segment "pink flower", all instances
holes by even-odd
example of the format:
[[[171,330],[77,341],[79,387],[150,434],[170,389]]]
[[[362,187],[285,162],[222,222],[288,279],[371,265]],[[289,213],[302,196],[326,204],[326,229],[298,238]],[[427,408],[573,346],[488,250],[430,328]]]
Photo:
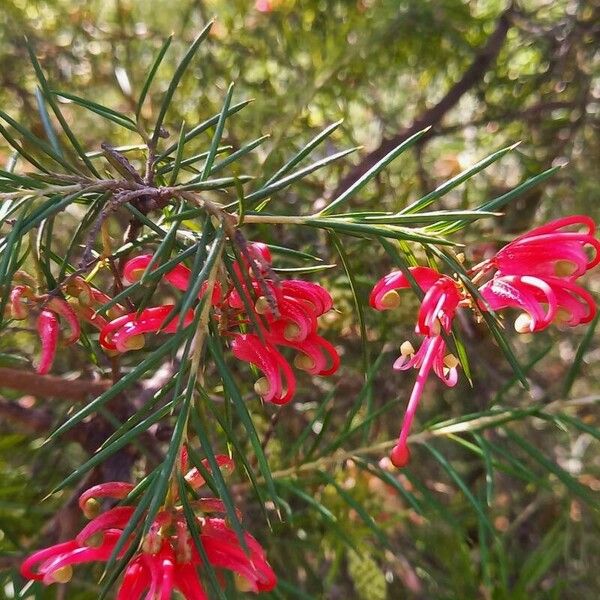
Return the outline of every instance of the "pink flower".
[[[294,374],[289,364],[281,354],[266,341],[262,341],[256,334],[236,334],[231,344],[233,355],[240,360],[251,363],[263,372],[264,376],[257,380],[254,386],[255,392],[266,401],[281,405],[289,402],[295,392],[296,382]]]
[[[177,333],[179,326],[179,319],[177,315],[167,324],[163,327],[172,312],[174,305],[168,304],[142,310],[139,314],[132,312],[117,318],[104,326],[100,334],[99,341],[102,347],[112,351],[125,352],[142,348],[145,343],[144,333]],[[188,309],[182,326],[187,327],[194,319],[194,310]]]
[[[300,280],[279,281],[271,270],[272,255],[265,244],[255,242],[246,245],[241,257],[233,266],[238,286],[231,280],[215,283],[212,298],[215,318],[219,321],[221,334],[232,336],[231,348],[235,357],[256,366],[265,375],[255,383],[255,390],[264,400],[279,404],[290,401],[296,388],[296,381],[292,368],[280,351],[279,347],[289,347],[297,352],[294,362],[295,366],[312,374],[327,376],[333,374],[340,365],[338,353],[331,344],[317,334],[318,318],[332,308],[332,297],[321,285]],[[142,347],[141,332],[158,331],[154,321],[140,329],[140,316],[124,315],[107,324],[102,331],[99,342],[105,349],[119,351]],[[131,283],[138,281],[152,260],[152,255],[146,254],[130,259],[124,267],[124,282]],[[189,290],[191,273],[186,266],[179,264],[164,275],[165,281],[182,291]],[[238,331],[241,325],[259,328],[252,333]],[[206,292],[206,285],[200,290],[199,298]]]
[[[583,215],[574,215],[553,221],[520,236],[502,248],[488,263],[497,269],[499,275],[528,275],[542,277],[567,277],[573,280],[600,263],[600,241],[595,238],[595,223],[590,217]],[[584,231],[571,231],[572,226],[585,227]],[[588,245],[594,251],[591,259],[586,252]]]
[[[519,237],[505,246],[492,258],[477,266],[474,270],[483,274],[492,269],[497,269],[492,278],[479,289],[488,306],[480,302],[480,309],[500,310],[506,308],[517,308],[524,311],[515,321],[515,329],[520,333],[537,331],[547,328],[553,321],[572,326],[591,321],[596,313],[596,305],[590,294],[574,281],[600,262],[600,242],[595,237],[595,223],[587,216],[575,215],[550,222]],[[592,249],[592,256],[588,256],[588,248]]]
[[[468,302],[457,283],[451,278],[428,267],[410,267],[410,272],[415,282],[425,294],[420,307],[415,331],[425,337],[417,353],[410,342],[404,342],[401,346],[401,356],[394,362],[393,369],[404,370],[411,368],[418,369],[417,379],[411,393],[397,442],[390,455],[392,463],[398,467],[403,467],[409,462],[410,454],[407,444],[410,429],[428,377],[431,370],[448,386],[455,386],[458,377],[457,368],[460,362],[451,354],[446,354],[446,344],[441,332],[449,333],[457,309],[463,301]],[[408,278],[400,271],[395,271],[382,278],[373,288],[370,298],[370,305],[379,310],[387,310],[399,306],[400,298],[396,290],[411,287]]]
[[[79,339],[81,331],[77,316],[69,304],[62,297],[46,295],[37,295],[33,290],[30,285],[18,284],[11,289],[7,311],[9,317],[18,320],[24,320],[33,312],[38,314],[36,321],[37,330],[41,345],[41,353],[39,362],[36,371],[41,374],[47,374],[51,369],[57,350],[60,334],[60,319],[65,319],[69,329],[69,334],[65,341],[67,345],[73,344]]]
[[[179,498],[176,494],[172,505],[158,513],[141,545],[128,563],[116,600],[140,600],[144,598],[169,600],[176,590],[188,600],[208,599],[198,571],[203,563],[191,535]],[[82,494],[79,503],[83,511],[91,520],[74,539],[35,552],[22,563],[21,572],[24,578],[43,581],[47,585],[56,582],[66,583],[71,579],[74,565],[109,560],[136,507],[128,504],[116,506],[100,514],[100,499],[111,499],[125,501],[133,486],[124,482],[110,482],[95,486]],[[243,534],[247,550],[242,547],[237,536],[223,518],[208,515],[214,513],[225,513],[223,502],[216,498],[190,499],[196,513],[196,525],[200,533],[200,541],[210,564],[215,568],[229,570],[237,574],[239,587],[245,591],[259,592],[272,590],[276,584],[276,577],[266,558],[263,548],[249,533]],[[195,482],[197,490],[204,482],[196,470],[194,475],[186,474],[186,480]],[[228,470],[233,464],[228,457],[218,456],[217,463]],[[128,540],[119,556],[123,556],[132,540]],[[202,462],[209,471],[208,461]],[[188,462],[183,454],[182,463]]]

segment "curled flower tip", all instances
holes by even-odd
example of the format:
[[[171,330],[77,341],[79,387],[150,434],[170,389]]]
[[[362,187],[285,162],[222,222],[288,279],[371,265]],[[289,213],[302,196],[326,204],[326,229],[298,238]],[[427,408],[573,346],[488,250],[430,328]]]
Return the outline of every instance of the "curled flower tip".
[[[23,301],[23,297],[30,298],[31,296],[31,290],[27,287],[23,285],[17,285],[11,290],[10,297],[10,317],[16,320],[24,320],[28,315],[28,311],[26,306]]]
[[[531,317],[528,313],[521,313],[515,321],[514,326],[515,330],[519,333],[528,333],[534,331],[535,324]]]
[[[36,371],[40,374],[47,374],[52,366],[56,352],[59,334],[59,326],[58,319],[54,313],[48,310],[42,310],[37,322],[37,328],[41,344],[41,354],[39,363]]]
[[[406,443],[402,444],[398,443],[392,450],[390,454],[390,459],[393,465],[398,468],[403,468],[409,463],[410,459],[410,452]]]
[[[66,565],[59,568],[52,572],[51,577],[52,580],[57,583],[68,583],[72,579],[73,573],[73,569],[71,565]]]
[[[79,339],[81,331],[80,324],[77,316],[73,309],[67,301],[62,298],[58,298],[54,297],[49,300],[47,304],[48,308],[66,320],[69,326],[70,331],[69,336],[66,341],[67,345],[74,343]]]

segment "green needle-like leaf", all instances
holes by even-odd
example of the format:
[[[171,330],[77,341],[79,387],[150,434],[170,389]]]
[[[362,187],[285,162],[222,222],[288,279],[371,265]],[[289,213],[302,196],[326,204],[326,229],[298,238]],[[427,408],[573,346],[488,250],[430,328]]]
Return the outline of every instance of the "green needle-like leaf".
[[[321,217],[326,216],[360,190],[380,172],[396,158],[406,150],[415,144],[424,134],[428,132],[431,128],[427,127],[406,139],[379,161],[346,190],[341,195],[336,198],[317,215]]]

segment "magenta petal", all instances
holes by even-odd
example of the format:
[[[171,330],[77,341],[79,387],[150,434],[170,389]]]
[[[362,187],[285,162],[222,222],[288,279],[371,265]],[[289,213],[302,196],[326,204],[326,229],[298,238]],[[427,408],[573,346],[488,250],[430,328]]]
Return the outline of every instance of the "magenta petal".
[[[372,307],[378,310],[385,310],[389,308],[382,303],[383,298],[387,292],[394,290],[410,288],[411,286],[409,282],[402,271],[395,271],[383,277],[374,287],[371,293],[369,302]],[[422,290],[426,292],[429,288],[437,282],[442,275],[437,271],[428,267],[412,267],[409,269],[416,282]]]
[[[37,328],[41,344],[41,357],[36,371],[40,374],[44,374],[48,373],[53,363],[57,349],[59,333],[59,325],[57,317],[52,311],[46,310],[42,310],[37,321]]]
[[[104,532],[109,529],[117,528],[121,529],[125,527],[129,521],[135,509],[133,506],[117,506],[101,514],[97,517],[91,520],[79,533],[76,537],[76,541],[83,547],[90,537],[99,532]]]
[[[22,576],[27,579],[34,580],[39,580],[43,579],[45,573],[32,570],[36,566],[60,556],[68,554],[80,547],[74,539],[66,542],[60,543],[37,551],[30,555],[22,564],[20,570]]]
[[[185,563],[175,565],[175,584],[177,588],[183,595],[186,600],[208,600],[208,597],[205,592],[195,567],[190,564]]]
[[[130,562],[126,570],[121,586],[120,586],[116,600],[140,600],[144,592],[150,585],[150,575],[147,569],[142,562],[139,555]]]

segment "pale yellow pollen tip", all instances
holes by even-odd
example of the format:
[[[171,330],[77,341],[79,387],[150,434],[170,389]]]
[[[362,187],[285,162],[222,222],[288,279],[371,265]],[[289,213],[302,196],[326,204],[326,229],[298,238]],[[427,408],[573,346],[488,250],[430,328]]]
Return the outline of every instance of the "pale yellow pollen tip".
[[[401,355],[404,356],[411,356],[415,354],[415,350],[411,342],[407,340],[407,341],[403,342],[400,348]]]
[[[315,367],[315,363],[313,359],[309,356],[302,354],[298,354],[294,360],[294,364],[298,369],[308,371]]]
[[[257,313],[263,315],[267,313],[268,312],[270,307],[268,299],[264,296],[260,296],[256,301],[255,305],[255,309]]]
[[[268,380],[264,377],[261,377],[255,382],[254,387],[255,392],[260,396],[265,396],[269,393],[270,387]]]
[[[56,570],[52,574],[52,578],[54,582],[61,583],[66,583],[70,581],[73,575],[73,570],[71,565],[66,565]]]
[[[560,277],[563,276],[569,276],[573,274],[576,270],[576,266],[573,262],[566,260],[558,260],[555,265],[555,274]]]
[[[531,332],[531,326],[532,320],[529,314],[525,313],[521,313],[516,319],[514,325],[515,330],[519,333],[526,333]]]
[[[443,359],[444,365],[450,369],[455,369],[460,364],[458,358],[454,355],[452,353],[448,353]]]
[[[143,348],[145,344],[145,339],[144,335],[135,335],[129,338],[125,343],[126,347],[131,350],[138,350]]]
[[[380,303],[382,307],[387,308],[397,308],[400,304],[400,297],[398,293],[394,290],[388,290],[381,298]]]
[[[289,324],[285,326],[284,333],[284,337],[289,341],[296,340],[300,332],[300,328],[297,324],[293,323],[289,323]]]
[[[86,501],[83,507],[82,511],[84,515],[87,519],[91,519],[95,517],[99,514],[100,508],[100,503],[94,498],[90,498],[86,500]]]

